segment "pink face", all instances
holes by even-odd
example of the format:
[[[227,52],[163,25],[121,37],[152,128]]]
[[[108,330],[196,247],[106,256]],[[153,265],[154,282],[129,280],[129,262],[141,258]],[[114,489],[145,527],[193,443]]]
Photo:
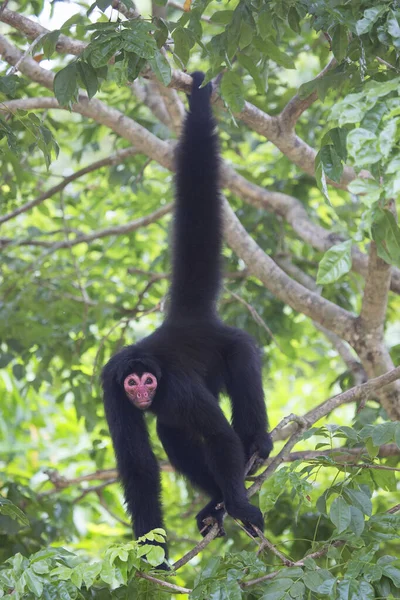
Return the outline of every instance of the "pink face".
[[[139,376],[134,373],[127,376],[124,381],[124,388],[128,397],[137,408],[144,410],[150,406],[151,404],[157,388],[157,379],[153,374],[146,372]]]

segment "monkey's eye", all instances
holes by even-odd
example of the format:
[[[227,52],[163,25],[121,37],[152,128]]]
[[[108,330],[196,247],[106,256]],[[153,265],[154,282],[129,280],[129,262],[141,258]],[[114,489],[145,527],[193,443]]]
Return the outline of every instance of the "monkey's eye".
[[[152,379],[149,377],[148,377],[145,382],[145,384],[150,384],[152,383]]]
[[[128,385],[132,386],[136,385],[136,383],[134,379],[129,379],[128,384]]]

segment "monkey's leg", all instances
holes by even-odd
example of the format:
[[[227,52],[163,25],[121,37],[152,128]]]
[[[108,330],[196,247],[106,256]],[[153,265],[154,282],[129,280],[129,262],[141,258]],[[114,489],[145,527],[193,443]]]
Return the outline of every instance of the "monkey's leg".
[[[202,440],[180,428],[170,427],[158,422],[157,427],[157,432],[165,450],[173,466],[190,480],[193,485],[206,492],[213,499],[197,514],[196,519],[199,531],[205,536],[208,532],[213,524],[214,520],[219,524],[220,529],[219,536],[225,535],[222,525],[222,521],[223,509],[217,509],[214,507],[222,501],[222,494],[212,475],[205,458],[204,445]]]

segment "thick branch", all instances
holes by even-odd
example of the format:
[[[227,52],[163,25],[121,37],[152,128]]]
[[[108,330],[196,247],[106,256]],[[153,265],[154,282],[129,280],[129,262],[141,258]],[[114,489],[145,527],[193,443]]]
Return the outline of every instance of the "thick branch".
[[[359,385],[363,383],[367,380],[367,375],[362,365],[357,359],[355,354],[351,347],[338,336],[313,320],[314,327],[321,331],[334,347],[353,376],[354,385]],[[288,274],[305,287],[319,294],[320,290],[313,278],[299,268],[286,256],[278,256],[275,260],[280,267]]]
[[[317,294],[308,290],[303,286],[286,275],[269,256],[265,254],[244,228],[229,205],[227,201],[223,201],[225,224],[224,233],[229,245],[245,262],[250,271],[262,281],[266,288],[284,302],[296,310],[305,314],[344,339],[351,340],[353,334],[355,318],[351,313],[322,298]]]
[[[340,405],[351,402],[361,402],[369,397],[372,393],[376,392],[400,379],[400,366],[380,376],[369,380],[365,383],[351,388],[329,399],[312,409],[307,413],[303,417],[309,426],[311,426],[322,418],[326,416]],[[297,426],[289,425],[283,428],[277,427],[272,433],[273,441],[285,440]]]
[[[182,123],[185,116],[185,108],[176,90],[163,86],[161,83],[157,82],[158,90],[164,101],[164,103],[169,115],[171,125],[174,132],[179,136],[181,129]]]
[[[239,113],[235,113],[235,116],[244,122],[247,126],[266,138],[270,141],[295,164],[304,171],[314,177],[315,173],[315,164],[316,151],[300,138],[292,132],[288,132],[282,126],[279,116],[272,117],[249,102],[245,102],[243,110]],[[169,86],[189,94],[191,86],[191,76],[175,70],[172,73],[172,79]],[[356,176],[354,169],[345,166],[343,173],[341,183],[329,182],[334,186],[344,189]],[[214,93],[214,102],[219,106],[223,107],[223,101]],[[148,76],[154,77],[149,71]]]
[[[131,88],[136,97],[147,106],[159,121],[168,127],[171,125],[170,116],[166,108],[165,104],[158,91],[156,82],[150,81],[143,84],[136,80],[132,83]]]
[[[299,94],[296,94],[283,109],[279,116],[282,126],[286,131],[291,131],[294,127],[297,121],[302,114],[306,110],[317,100],[318,96],[317,90],[315,91],[307,97],[301,98]],[[314,79],[320,79],[330,70],[338,64],[334,57],[328,64]]]
[[[324,252],[334,245],[346,239],[336,233],[332,233],[311,221],[302,203],[292,196],[279,192],[267,190],[250,182],[240,175],[228,163],[222,163],[222,183],[234,193],[253,206],[271,211],[285,219],[299,237],[320,252]],[[367,275],[368,263],[368,257],[354,245],[352,249],[352,268],[363,276]],[[400,294],[400,269],[393,269],[391,284],[391,289]]]
[[[49,33],[49,30],[38,23],[31,20],[23,15],[5,8],[4,10],[0,15],[0,21],[4,22],[25,34],[28,39],[35,39],[40,35]],[[62,34],[61,34],[58,39],[56,47],[58,53],[78,55],[84,50],[87,45],[86,43],[81,41],[72,39]]]
[[[388,295],[391,277],[391,266],[378,256],[375,242],[371,242],[370,246],[368,272],[366,278],[360,319],[362,326],[363,332],[375,342],[381,342],[383,337],[383,331],[386,315]]]
[[[292,162],[314,177],[314,164],[316,151],[293,133],[288,133],[283,130],[279,117],[271,117],[247,101],[243,110],[236,116],[245,122],[251,129],[264,136],[277,146]],[[6,9],[0,19],[23,32],[30,38],[34,38],[43,33],[47,33],[46,29],[24,17]],[[79,55],[87,44],[81,42],[78,43],[65,36],[60,36],[60,40],[57,45],[57,49],[61,52],[70,52]],[[191,88],[191,76],[177,71],[173,71],[172,80],[169,86],[189,93]],[[341,185],[330,182],[339,187],[346,188],[347,184],[355,178],[355,173],[353,169],[345,167]],[[215,99],[222,108],[224,105],[221,99]],[[155,77],[149,71],[149,77]]]
[[[105,166],[115,165],[121,163],[127,158],[137,153],[136,148],[125,148],[127,149],[120,150],[106,158],[97,161],[63,179],[63,181],[47,190],[31,201],[26,203],[13,211],[1,217],[0,218],[0,224],[10,220],[34,207],[64,189],[68,184],[92,171],[97,170]]]
[[[224,170],[227,187],[251,204],[267,208],[284,217],[302,239],[320,251],[325,251],[342,239],[337,235],[333,235],[323,228],[311,222],[302,204],[293,197],[276,192],[270,192],[248,182],[229,167],[225,166]],[[124,133],[124,126],[128,123],[134,123],[125,117],[121,129],[112,123],[110,111],[117,122],[121,113],[110,108],[105,116],[102,110],[97,119],[95,111],[89,114],[75,108],[76,112],[92,118],[111,128],[134,143],[140,126],[136,124],[135,132],[130,128]],[[25,33],[31,38],[35,38],[42,33],[47,31],[43,27],[16,13],[6,10],[4,21],[8,22]],[[276,127],[277,117],[272,118],[248,104],[247,114],[255,116],[253,120],[263,124],[264,135],[269,135],[272,142],[281,139],[280,126]],[[25,65],[29,61],[24,59],[22,72],[35,81],[52,89],[52,74],[43,69],[33,61],[29,62],[29,69]],[[8,62],[15,65],[21,55],[20,51],[7,42],[5,38],[0,39],[0,51]],[[187,92],[190,91],[191,79],[189,75],[174,70],[170,87]],[[365,276],[368,265],[367,257],[354,246],[352,253],[353,265],[354,270]],[[61,46],[59,50],[79,54],[83,48],[77,49],[74,45],[74,41],[62,35],[60,41]],[[393,291],[400,293],[400,269],[393,269],[391,287]],[[295,145],[293,151],[301,153],[302,146],[298,144],[298,140],[292,138],[291,142]],[[6,106],[16,109],[20,100],[5,103]],[[310,173],[313,173],[315,151],[312,150],[311,162],[312,166]],[[35,109],[35,99],[28,99],[33,101],[31,107]],[[90,104],[94,109],[96,100],[92,100]],[[152,136],[146,129],[141,128],[147,135]],[[159,139],[160,144],[167,145]],[[347,178],[349,182],[353,177]],[[81,95],[81,101],[85,96]]]

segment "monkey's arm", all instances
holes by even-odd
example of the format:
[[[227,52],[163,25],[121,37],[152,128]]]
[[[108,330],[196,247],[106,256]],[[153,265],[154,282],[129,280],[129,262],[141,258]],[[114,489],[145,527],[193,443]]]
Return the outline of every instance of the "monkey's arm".
[[[112,382],[104,382],[104,400],[107,419],[114,446],[120,476],[123,486],[127,507],[133,521],[135,536],[139,537],[155,528],[163,527],[160,499],[160,475],[158,463],[151,448],[147,429],[143,413],[131,405],[122,391]]]

